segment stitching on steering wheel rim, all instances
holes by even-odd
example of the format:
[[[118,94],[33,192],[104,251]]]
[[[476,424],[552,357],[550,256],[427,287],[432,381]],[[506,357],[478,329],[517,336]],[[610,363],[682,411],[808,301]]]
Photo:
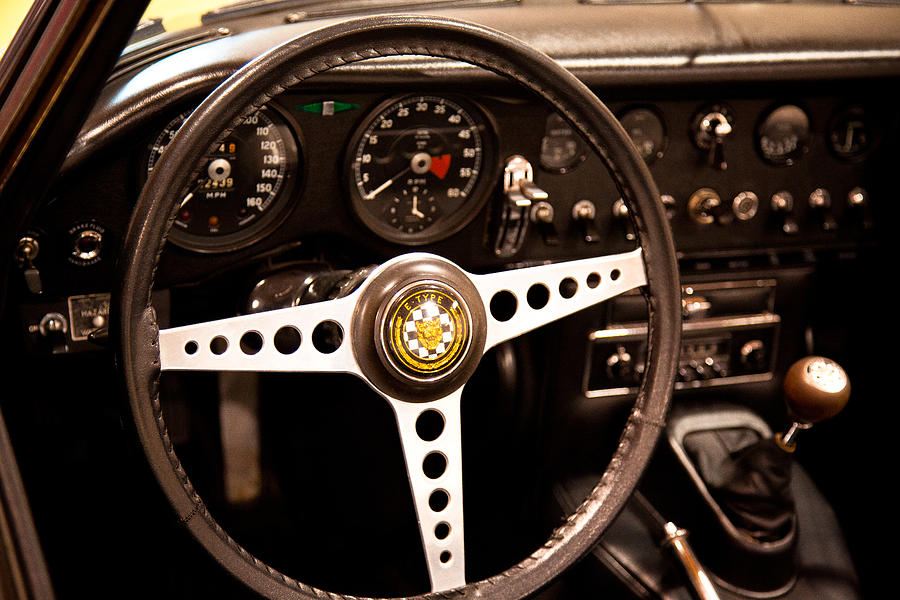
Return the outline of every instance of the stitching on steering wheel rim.
[[[254,69],[260,69],[269,62],[299,64],[301,73],[293,72],[266,86],[264,92],[256,92],[253,99],[232,121],[226,131],[216,130],[216,136],[224,136],[245,117],[282,92],[316,75],[340,66],[377,57],[415,54],[456,59],[471,63],[514,80],[539,96],[568,118],[587,139],[593,149],[598,153],[630,208],[647,203],[634,190],[632,181],[625,175],[595,133],[593,126],[579,118],[578,107],[570,103],[526,76],[513,61],[497,60],[496,56],[468,45],[478,42],[497,47],[500,41],[507,44],[521,44],[506,36],[483,27],[442,19],[414,17],[375,17],[320,30],[288,42],[254,60],[220,86],[197,110],[199,123],[221,104],[225,94],[238,95],[242,88],[255,89],[247,80],[255,76]],[[667,273],[650,267],[659,260],[655,254],[647,251],[648,246],[643,243],[648,288],[658,293],[646,294],[649,308],[648,331],[648,370],[615,451],[603,475],[586,500],[559,526],[552,533],[545,543],[520,562],[500,573],[481,581],[469,583],[464,587],[446,592],[422,594],[414,598],[441,598],[498,593],[506,597],[517,592],[513,575],[548,562],[550,555],[566,549],[567,539],[601,519],[608,525],[623,503],[617,499],[612,503],[619,505],[604,515],[600,512],[614,492],[613,485],[626,475],[635,478],[635,473],[625,473],[624,469],[641,458],[635,452],[649,453],[661,428],[665,426],[665,401],[660,408],[647,390],[653,369],[659,368],[659,361],[651,362],[656,356],[657,321],[659,317],[660,287]],[[243,560],[272,579],[307,597],[352,598],[358,597],[329,593],[294,579],[263,563],[230,537],[211,515],[184,470],[169,438],[159,399],[159,357],[157,348],[156,361],[145,374],[150,378],[148,392],[156,428],[172,470],[190,500],[192,508],[181,520],[196,534],[196,515],[200,515],[208,528]],[[368,35],[378,32],[395,33],[398,26],[411,29],[422,28],[433,34],[438,29],[443,34],[469,34],[461,50],[442,44],[437,48],[426,45],[388,45],[381,49],[373,47],[363,50],[353,50],[341,55],[323,55],[322,47]],[[137,332],[144,333],[158,331],[149,295],[153,283],[147,283],[146,298]],[[641,210],[631,210],[639,240],[647,239],[654,224],[644,220],[645,205]],[[143,193],[139,207],[144,213],[157,212],[162,192],[154,199],[152,191]],[[149,281],[153,282],[165,241],[163,234],[155,251]],[[575,560],[564,556],[557,568],[548,569],[543,585]],[[128,318],[128,274],[134,274],[126,269],[123,288],[122,316]],[[131,229],[126,247],[146,245],[147,239],[135,240]],[[166,220],[164,231],[168,233],[178,209],[174,206]],[[168,174],[169,169],[154,169],[152,183]],[[127,359],[130,349],[123,343],[123,358]],[[127,323],[123,323],[123,337],[130,333]],[[650,437],[649,447],[633,449],[640,444],[647,445],[646,435]],[[675,258],[664,256],[660,262],[671,263]],[[651,180],[649,193],[657,192]],[[521,59],[526,55],[519,46],[522,53],[514,57]],[[653,415],[645,412],[646,408],[654,408]],[[182,149],[175,144],[180,135],[172,143],[172,148]],[[663,311],[671,311],[672,307],[664,306]],[[187,124],[194,125],[193,115]],[[316,69],[311,63],[320,61]],[[576,80],[578,86],[588,89]],[[184,132],[186,141],[190,134]],[[575,78],[566,72],[567,78]],[[204,131],[198,125],[195,130]],[[130,393],[131,402],[136,402]],[[126,377],[133,375],[128,371]]]

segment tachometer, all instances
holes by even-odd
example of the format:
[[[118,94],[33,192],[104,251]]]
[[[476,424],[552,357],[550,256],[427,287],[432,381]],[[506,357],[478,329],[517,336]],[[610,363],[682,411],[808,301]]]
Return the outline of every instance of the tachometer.
[[[203,167],[181,202],[169,239],[177,245],[200,252],[224,252],[244,247],[256,241],[280,223],[286,214],[291,190],[296,181],[298,172],[298,149],[290,129],[274,110],[264,108],[249,116],[208,154],[199,160]],[[147,174],[152,171],[166,147],[190,113],[186,112],[173,119],[157,137],[151,146],[147,166]]]
[[[372,230],[388,240],[408,244],[423,244],[449,236],[465,226],[475,215],[486,199],[490,173],[485,172],[490,150],[490,133],[483,118],[474,107],[464,106],[464,102],[436,96],[408,96],[388,101],[377,108],[355,133],[348,154],[348,168],[351,202],[360,219]]]

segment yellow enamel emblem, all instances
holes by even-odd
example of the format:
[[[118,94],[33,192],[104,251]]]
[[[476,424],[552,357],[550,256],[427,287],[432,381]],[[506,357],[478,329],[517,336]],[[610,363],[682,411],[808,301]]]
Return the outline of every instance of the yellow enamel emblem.
[[[470,329],[467,312],[459,300],[449,290],[433,285],[423,285],[407,291],[395,303],[389,313],[389,337],[387,346],[393,363],[414,375],[434,376],[449,371],[463,354],[468,345]]]

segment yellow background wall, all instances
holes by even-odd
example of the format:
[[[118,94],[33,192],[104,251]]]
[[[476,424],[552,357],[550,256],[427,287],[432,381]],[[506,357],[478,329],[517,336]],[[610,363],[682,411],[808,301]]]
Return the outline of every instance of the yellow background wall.
[[[32,0],[0,0],[0,55],[4,52],[23,18],[32,4]]]
[[[200,16],[214,7],[229,3],[234,0],[152,0],[144,16],[146,18],[164,17],[164,27],[169,31],[192,27],[200,25]],[[23,18],[32,4],[32,0],[0,0],[0,54],[4,52]]]

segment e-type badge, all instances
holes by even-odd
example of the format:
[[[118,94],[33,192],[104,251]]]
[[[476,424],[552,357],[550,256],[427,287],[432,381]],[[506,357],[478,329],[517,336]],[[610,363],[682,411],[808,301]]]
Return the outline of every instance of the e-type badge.
[[[405,289],[395,297],[388,309],[383,331],[386,352],[391,363],[406,375],[419,379],[433,379],[449,373],[460,361],[469,345],[470,327],[469,313],[462,300],[453,290],[437,282],[425,282]]]

